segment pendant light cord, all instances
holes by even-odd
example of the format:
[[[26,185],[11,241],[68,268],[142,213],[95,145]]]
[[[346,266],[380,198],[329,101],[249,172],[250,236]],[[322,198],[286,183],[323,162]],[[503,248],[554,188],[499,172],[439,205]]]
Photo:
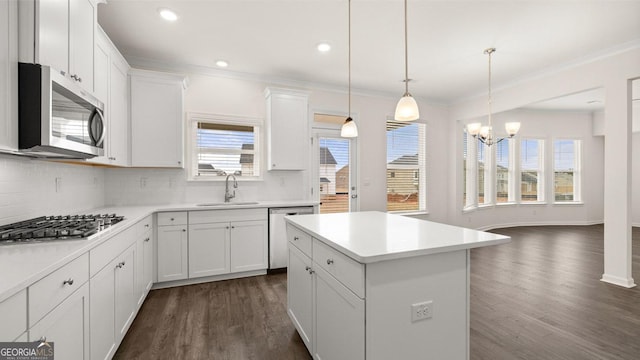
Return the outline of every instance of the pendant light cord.
[[[409,80],[408,75],[408,42],[407,9],[407,0],[404,0],[404,21],[405,53],[405,96],[409,94],[408,89],[408,84]]]
[[[351,118],[351,0],[349,0],[348,3],[348,118]]]
[[[492,113],[492,89],[491,80],[492,76],[491,67],[491,58],[492,54],[495,50],[495,48],[490,48],[484,51],[488,54],[488,110],[489,108],[488,116],[488,121],[490,128],[492,125],[491,121]]]

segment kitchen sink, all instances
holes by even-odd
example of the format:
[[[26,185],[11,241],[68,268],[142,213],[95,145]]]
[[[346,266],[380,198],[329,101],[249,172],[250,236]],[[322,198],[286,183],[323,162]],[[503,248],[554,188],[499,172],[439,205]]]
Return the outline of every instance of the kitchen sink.
[[[196,206],[205,207],[228,206],[232,206],[249,205],[256,205],[260,203],[256,201],[249,201],[247,202],[226,202],[206,203],[196,204]]]

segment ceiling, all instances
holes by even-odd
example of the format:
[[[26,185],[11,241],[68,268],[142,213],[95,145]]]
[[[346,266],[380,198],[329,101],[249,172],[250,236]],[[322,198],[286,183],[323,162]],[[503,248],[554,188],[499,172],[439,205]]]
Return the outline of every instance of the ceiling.
[[[538,74],[592,59],[614,51],[640,46],[640,0],[624,1],[609,0],[557,1],[548,0],[526,1],[455,1],[410,0],[408,6],[409,75],[412,80],[409,90],[414,96],[437,103],[449,104],[487,91],[487,57],[482,51],[490,46],[498,49],[493,56],[493,87],[498,88]],[[216,68],[215,61],[222,58],[230,63],[226,71],[268,79],[290,79],[306,83],[343,89],[347,88],[347,0],[183,0],[179,1],[109,0],[106,4],[100,4],[98,11],[99,22],[119,49],[131,63],[146,59],[161,63]],[[352,0],[352,81],[354,89],[401,96],[404,91],[403,0]],[[178,20],[171,23],[158,17],[158,8],[170,8],[178,14]],[[317,52],[316,44],[328,42],[333,48],[327,53]]]

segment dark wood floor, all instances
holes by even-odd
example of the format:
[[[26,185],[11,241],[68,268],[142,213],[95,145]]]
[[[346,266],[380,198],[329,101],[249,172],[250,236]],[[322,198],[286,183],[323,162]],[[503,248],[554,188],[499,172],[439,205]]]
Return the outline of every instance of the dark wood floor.
[[[471,359],[511,360],[516,359],[608,359],[640,359],[640,288],[625,289],[599,281],[603,271],[603,226],[583,226],[524,227],[495,230],[514,239],[510,244],[471,250]],[[286,274],[278,274],[152,291],[116,354],[115,359],[257,359],[262,360],[311,359],[286,314]],[[634,228],[634,279],[640,282],[640,229]]]

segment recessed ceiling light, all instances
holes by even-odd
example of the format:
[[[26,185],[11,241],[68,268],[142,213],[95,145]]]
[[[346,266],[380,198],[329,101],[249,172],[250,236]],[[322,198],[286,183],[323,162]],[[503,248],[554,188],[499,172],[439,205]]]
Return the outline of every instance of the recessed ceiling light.
[[[321,52],[328,52],[331,48],[331,46],[327,43],[321,43],[317,45],[317,50]]]
[[[158,11],[161,17],[166,20],[172,22],[177,20],[178,19],[178,15],[173,11],[169,9],[165,8],[159,8]]]
[[[228,62],[224,60],[217,60],[215,63],[215,65],[219,67],[224,68],[228,67]]]

